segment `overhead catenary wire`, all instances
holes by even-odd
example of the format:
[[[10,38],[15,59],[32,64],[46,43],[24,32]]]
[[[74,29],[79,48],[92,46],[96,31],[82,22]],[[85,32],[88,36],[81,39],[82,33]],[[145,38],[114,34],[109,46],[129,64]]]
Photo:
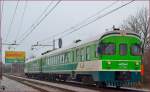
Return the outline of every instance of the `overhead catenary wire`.
[[[1,18],[2,20],[4,13],[3,15],[4,11],[3,13],[4,7],[4,0],[1,0]]]
[[[8,27],[8,33],[7,31],[5,42],[7,42],[7,40],[11,31],[12,25],[14,23],[15,17],[19,3],[20,0],[17,0],[17,3],[13,14],[12,18],[10,22],[10,25]]]
[[[70,29],[74,29],[74,28],[79,26],[80,25],[81,25],[86,22],[90,19],[101,13],[107,9],[108,9],[117,3],[119,0],[117,0],[115,1],[109,5],[102,9],[90,16],[85,19],[79,23],[67,29],[62,32],[55,34],[52,36],[48,37],[45,39],[37,41],[38,42],[42,42],[47,40],[53,37],[57,36],[61,34],[61,35],[67,32],[68,31],[72,30]]]
[[[75,32],[88,25],[106,16],[114,12],[127,5],[133,2],[134,1],[136,0],[133,0],[129,2],[118,7],[100,16],[90,22],[83,25],[78,28],[73,30],[74,31],[71,31],[68,33],[60,37],[62,38],[68,35],[73,33],[74,32]]]
[[[78,28],[60,37],[61,38],[65,37],[65,36],[70,34],[76,31],[77,31],[83,27],[84,27],[92,23],[101,18],[105,17],[105,16],[110,14],[123,7],[129,4],[135,0],[133,0],[129,2],[118,7],[100,16],[98,16],[95,20],[91,20],[93,21],[86,23],[88,24],[82,25]],[[41,41],[37,41],[39,42],[43,41],[42,39]],[[83,20],[82,22],[86,20],[87,19]],[[110,4],[113,5],[115,3]],[[54,34],[57,35],[59,34]],[[54,39],[57,40],[59,39]],[[106,9],[105,7],[104,9]],[[90,18],[89,16],[88,18]],[[65,32],[64,30],[63,32]],[[94,16],[94,15],[93,14],[93,16]],[[71,28],[72,28],[72,27],[71,26]],[[67,31],[68,31],[68,30],[67,29]],[[62,35],[62,32],[61,33]],[[53,36],[54,36],[54,35],[53,34]]]
[[[67,29],[64,31],[60,33],[54,35],[52,36],[56,36],[60,34],[66,33],[67,34],[65,34],[59,38],[65,37],[65,36],[77,31],[86,26],[98,20],[99,19],[100,19],[106,16],[107,15],[108,15],[121,8],[133,2],[135,0],[133,0],[131,1],[116,8],[104,14],[89,22],[85,24],[80,26],[80,27],[75,29],[76,26],[77,28],[77,26],[85,21],[86,21],[86,19],[84,20],[80,23],[76,25],[71,27],[68,29]],[[109,8],[114,4],[116,3],[114,1],[111,5],[103,9],[102,10],[102,11],[98,11],[98,12],[90,17],[86,18],[88,19],[93,17],[92,16],[94,16],[99,13],[102,12],[104,10],[108,9]],[[37,42],[41,42],[51,38],[50,36],[49,38],[44,39],[44,40],[39,41]],[[65,32],[68,32],[69,31],[71,32],[67,33]],[[74,30],[72,31],[69,30]]]
[[[133,2],[134,1],[136,0],[131,0],[133,1],[129,1],[129,2],[122,5],[114,9],[113,9],[110,11],[100,16],[99,16],[95,19],[85,24],[80,26],[79,28],[75,29],[72,31],[71,31],[68,33],[60,37],[61,38],[68,36],[68,35],[73,33],[74,32],[75,32],[88,25],[106,16],[114,12],[127,5]],[[40,42],[39,40],[38,42]],[[72,27],[72,29],[73,29],[73,28]],[[68,30],[67,29],[67,31],[68,31]],[[58,39],[57,38],[57,40],[58,40]]]
[[[16,41],[18,37],[20,32],[21,32],[22,24],[23,26],[24,17],[26,10],[28,2],[29,1],[25,0],[25,4],[23,10],[21,17],[21,19],[20,23],[18,27],[17,33],[14,41]]]
[[[1,0],[0,3],[0,19],[1,17],[0,26],[0,31],[2,28],[3,16],[3,12],[4,4],[4,0]],[[2,43],[1,41],[0,44]],[[1,34],[1,33],[0,32],[0,34]],[[1,38],[0,37],[0,39],[1,39]]]
[[[41,18],[37,24],[36,23],[34,27],[33,25],[33,27],[30,31],[30,32],[25,35],[19,42],[20,43],[21,43],[34,31],[42,22],[50,13],[54,10],[61,1],[62,0],[60,0],[49,10],[51,11],[49,11],[44,15],[45,16]]]
[[[29,30],[30,32],[30,28],[31,30],[36,24],[39,20],[39,18],[40,20],[43,15],[44,17],[44,15],[51,5],[52,5],[53,1],[54,0],[50,1],[50,2],[46,7],[42,13],[41,13],[39,17],[38,15],[38,17],[27,30],[22,34],[20,38],[24,36],[24,34],[25,36],[27,32],[25,32]],[[17,40],[17,39],[16,38],[16,40]]]

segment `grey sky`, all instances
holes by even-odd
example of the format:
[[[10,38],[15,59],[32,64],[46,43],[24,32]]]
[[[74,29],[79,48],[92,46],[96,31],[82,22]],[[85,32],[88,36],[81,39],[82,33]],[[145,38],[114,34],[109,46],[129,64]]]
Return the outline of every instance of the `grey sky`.
[[[57,33],[59,33],[71,27],[97,12],[111,4],[113,1],[106,2],[102,1],[62,1],[48,17],[36,28],[33,32],[22,44],[22,45],[18,46],[16,50],[24,50],[26,51],[28,56],[32,54],[38,55],[51,47],[43,48],[42,48],[37,51],[31,51],[30,49],[31,45],[35,44],[37,40],[38,41],[44,39]],[[118,26],[130,15],[134,14],[140,9],[143,7],[147,7],[148,9],[148,1],[136,1],[132,3],[101,19],[89,25],[70,35],[63,38],[63,46],[66,46],[70,44],[75,40],[77,39],[81,39],[90,38],[91,36],[95,36],[105,32],[105,29],[109,29],[114,25]],[[18,39],[22,39],[22,36],[21,36],[38,17],[51,1],[28,1],[28,2],[25,14],[22,28],[19,31]],[[2,27],[2,35],[3,43],[6,38],[6,35],[8,31],[8,26],[10,25],[10,21],[12,17],[16,3],[16,1],[5,1],[4,4],[3,16]],[[18,31],[18,27],[20,23],[20,17],[23,11],[24,6],[25,2],[21,1],[19,4],[15,18],[13,24],[12,23],[12,28],[8,38],[7,42],[13,42],[15,39]],[[115,4],[115,5],[98,15],[96,16],[98,16],[107,12],[125,3],[128,3],[125,1],[120,1]],[[41,43],[46,44],[52,44],[49,42],[53,40],[51,39]],[[3,52],[6,50],[8,46],[3,46]],[[54,38],[58,38],[60,36],[58,36]]]

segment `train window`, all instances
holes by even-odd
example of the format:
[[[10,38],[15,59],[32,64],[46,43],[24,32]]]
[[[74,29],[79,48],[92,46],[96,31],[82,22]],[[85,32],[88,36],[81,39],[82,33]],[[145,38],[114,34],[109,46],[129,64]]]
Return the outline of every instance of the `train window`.
[[[54,63],[55,61],[54,65],[55,64],[57,63],[57,59],[55,55],[54,57]]]
[[[61,62],[64,63],[64,55],[62,53],[61,58]]]
[[[61,64],[61,55],[59,53],[59,64]]]
[[[89,45],[86,49],[86,60],[90,60],[90,48]]]
[[[113,44],[100,44],[99,51],[98,50],[99,54],[108,55],[114,55],[115,53],[115,45]]]
[[[95,43],[94,48],[94,57],[97,58],[98,57],[97,48],[96,50],[97,46]]]
[[[49,66],[51,63],[51,58],[49,56]]]
[[[56,58],[57,56],[57,64],[59,64],[59,56],[57,54]]]
[[[54,63],[54,57],[52,55],[52,66]]]
[[[53,56],[53,63],[55,66],[55,56]]]
[[[72,51],[72,56],[71,54],[72,58],[72,62],[74,62],[74,58],[75,60],[74,55],[74,51]]]
[[[80,57],[81,59],[80,54],[80,50],[78,48],[76,51],[77,62],[79,62],[81,60]]]
[[[61,64],[61,55],[59,55],[59,64]]]
[[[50,64],[51,66],[51,61],[52,63],[51,58],[50,56],[49,58],[50,62],[49,60]]]
[[[48,65],[50,65],[50,58],[48,56]]]
[[[50,63],[50,58],[48,57],[47,56],[48,60],[48,66]]]
[[[72,62],[72,58],[71,60],[72,56],[72,53],[70,51],[68,54],[68,59],[69,61],[67,62]]]
[[[56,56],[54,56],[54,64],[56,64]]]
[[[56,55],[55,58],[55,64],[58,64],[58,60]]]
[[[64,60],[65,58],[65,63],[68,63],[69,59],[68,58],[69,53],[65,53]]]
[[[120,44],[119,49],[120,47],[120,55],[126,55],[127,53],[127,44]]]
[[[62,56],[61,53],[59,57],[61,58],[59,58],[60,62],[61,65],[62,61]]]
[[[55,64],[57,64],[57,56],[55,56]]]
[[[45,61],[47,65],[47,58],[45,58]]]
[[[141,49],[140,45],[135,45],[131,46],[131,54],[134,55],[141,55],[142,52]]]
[[[54,64],[56,64],[56,56],[54,56]]]
[[[52,66],[54,63],[54,56],[52,56]]]
[[[55,56],[55,64],[57,64],[57,56]]]
[[[47,57],[47,63],[49,66],[49,57]]]
[[[47,56],[47,63],[49,66],[49,58]]]
[[[82,48],[81,51],[81,61],[84,61],[84,48]]]
[[[57,55],[57,64],[59,64],[59,55]]]
[[[58,55],[58,64],[60,64],[60,55]]]
[[[48,61],[47,56],[46,58],[45,56],[46,63],[47,65]]]
[[[67,55],[66,60],[67,58],[67,63],[69,63],[69,59],[70,55],[69,57],[70,53],[68,51]]]

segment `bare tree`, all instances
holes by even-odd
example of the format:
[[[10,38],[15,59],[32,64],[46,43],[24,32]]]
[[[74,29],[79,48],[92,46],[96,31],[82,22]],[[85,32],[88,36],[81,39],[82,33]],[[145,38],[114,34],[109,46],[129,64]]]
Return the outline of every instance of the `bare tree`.
[[[137,33],[140,34],[141,38],[143,42],[143,46],[142,46],[144,49],[150,46],[150,37],[149,24],[150,20],[149,22],[148,9],[146,8],[142,8],[142,9],[138,11],[136,15],[132,15],[127,18],[127,20],[125,20],[121,26],[122,29],[125,30],[132,31]]]

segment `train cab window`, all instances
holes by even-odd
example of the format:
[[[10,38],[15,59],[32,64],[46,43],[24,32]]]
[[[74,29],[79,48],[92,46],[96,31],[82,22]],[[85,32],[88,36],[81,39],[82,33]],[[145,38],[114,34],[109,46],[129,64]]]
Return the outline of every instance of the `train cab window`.
[[[99,48],[98,49],[98,53],[104,55],[114,55],[115,53],[115,44],[100,44]]]
[[[132,45],[131,48],[131,54],[134,55],[141,55],[142,53],[140,45]]]
[[[120,47],[119,51],[120,49],[120,55],[127,55],[127,44],[120,44],[119,49]]]

